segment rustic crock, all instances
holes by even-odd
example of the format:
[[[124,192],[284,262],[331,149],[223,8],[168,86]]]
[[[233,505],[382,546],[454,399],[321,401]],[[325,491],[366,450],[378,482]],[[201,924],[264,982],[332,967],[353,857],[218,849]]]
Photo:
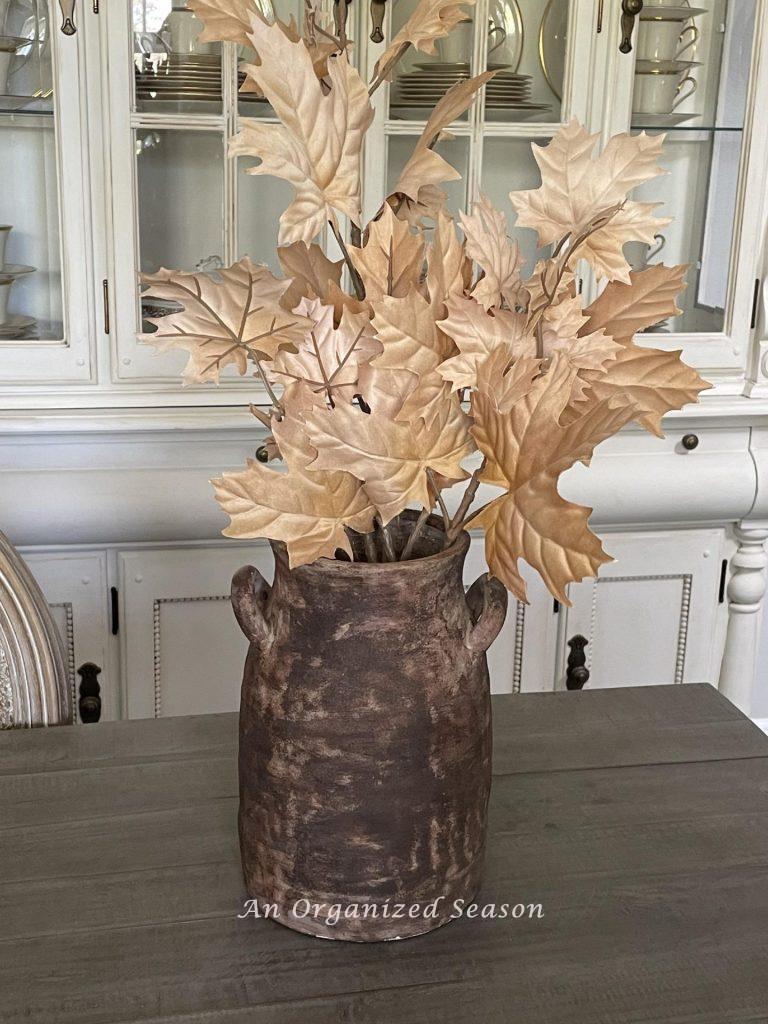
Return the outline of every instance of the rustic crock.
[[[267,913],[293,929],[329,938],[368,941],[409,937],[434,929],[455,916],[454,900],[472,900],[478,888],[482,868],[491,777],[491,716],[486,651],[503,624],[508,594],[499,582],[483,574],[465,594],[461,574],[470,539],[465,532],[448,550],[442,550],[442,522],[430,518],[414,560],[384,564],[325,559],[290,570],[285,546],[274,542],[275,576],[271,588],[253,566],[241,569],[233,578],[232,599],[238,622],[250,641],[243,682],[240,717],[240,847],[247,891]],[[407,514],[392,526],[398,551],[413,520]]]

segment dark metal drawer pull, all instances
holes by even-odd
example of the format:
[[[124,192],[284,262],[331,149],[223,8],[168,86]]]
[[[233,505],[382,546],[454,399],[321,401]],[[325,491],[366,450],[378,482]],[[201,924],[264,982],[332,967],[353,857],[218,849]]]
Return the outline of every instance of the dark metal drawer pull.
[[[583,635],[576,635],[567,641],[570,651],[567,661],[566,685],[568,690],[581,690],[589,680],[590,673],[586,666],[586,655],[585,648],[589,641]]]

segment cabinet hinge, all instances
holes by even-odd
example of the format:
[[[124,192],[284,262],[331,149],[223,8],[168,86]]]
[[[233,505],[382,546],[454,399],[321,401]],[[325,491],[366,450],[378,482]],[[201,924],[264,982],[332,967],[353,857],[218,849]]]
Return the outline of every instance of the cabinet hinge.
[[[596,30],[597,34],[601,34],[603,26],[604,6],[604,0],[598,0],[597,19],[597,25]]]
[[[112,635],[118,635],[119,629],[119,610],[118,589],[114,586],[110,588],[111,631]]]
[[[754,329],[757,324],[757,319],[759,303],[761,281],[758,277],[755,281],[750,325],[750,329]]]
[[[723,604],[725,600],[728,562],[727,559],[723,559],[722,561],[718,592],[718,603]]]
[[[92,6],[92,10],[94,14],[98,15],[99,13],[99,0],[93,0]]]
[[[554,599],[553,604],[553,614],[557,615],[558,613],[559,615],[560,607],[560,602],[556,599]]]
[[[103,297],[103,326],[104,334],[109,335],[110,331],[109,293],[109,284],[108,279],[104,279],[102,283]]]

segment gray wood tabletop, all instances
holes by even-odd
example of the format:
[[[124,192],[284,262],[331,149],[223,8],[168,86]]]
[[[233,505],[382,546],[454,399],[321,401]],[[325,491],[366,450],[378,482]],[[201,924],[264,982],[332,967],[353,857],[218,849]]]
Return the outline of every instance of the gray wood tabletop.
[[[236,715],[221,715],[0,733],[0,1018],[3,1022],[197,1024],[612,1024],[651,1022],[725,1024],[768,1021],[768,739],[712,688],[688,685],[494,698],[495,772],[486,878],[479,903],[542,904],[543,918],[457,920],[433,933],[407,942],[366,945],[328,942],[299,935],[270,920],[239,919],[244,899],[236,839]]]

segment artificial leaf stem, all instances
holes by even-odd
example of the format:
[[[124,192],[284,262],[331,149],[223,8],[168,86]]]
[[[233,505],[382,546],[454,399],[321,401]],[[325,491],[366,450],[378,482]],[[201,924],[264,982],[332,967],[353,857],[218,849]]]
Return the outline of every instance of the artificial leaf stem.
[[[412,531],[400,556],[400,561],[408,560],[421,533],[430,515],[431,509],[424,507],[421,511]]]
[[[480,484],[480,477],[486,465],[487,460],[484,458],[481,464],[473,473],[469,483],[462,498],[455,515],[447,527],[447,539],[449,543],[453,542],[462,530],[467,513],[475,497]]]
[[[362,301],[365,297],[365,289],[361,278],[351,259],[348,249],[337,227],[333,221],[329,220],[329,224],[336,240],[341,250],[343,257],[348,268],[357,299]]]

